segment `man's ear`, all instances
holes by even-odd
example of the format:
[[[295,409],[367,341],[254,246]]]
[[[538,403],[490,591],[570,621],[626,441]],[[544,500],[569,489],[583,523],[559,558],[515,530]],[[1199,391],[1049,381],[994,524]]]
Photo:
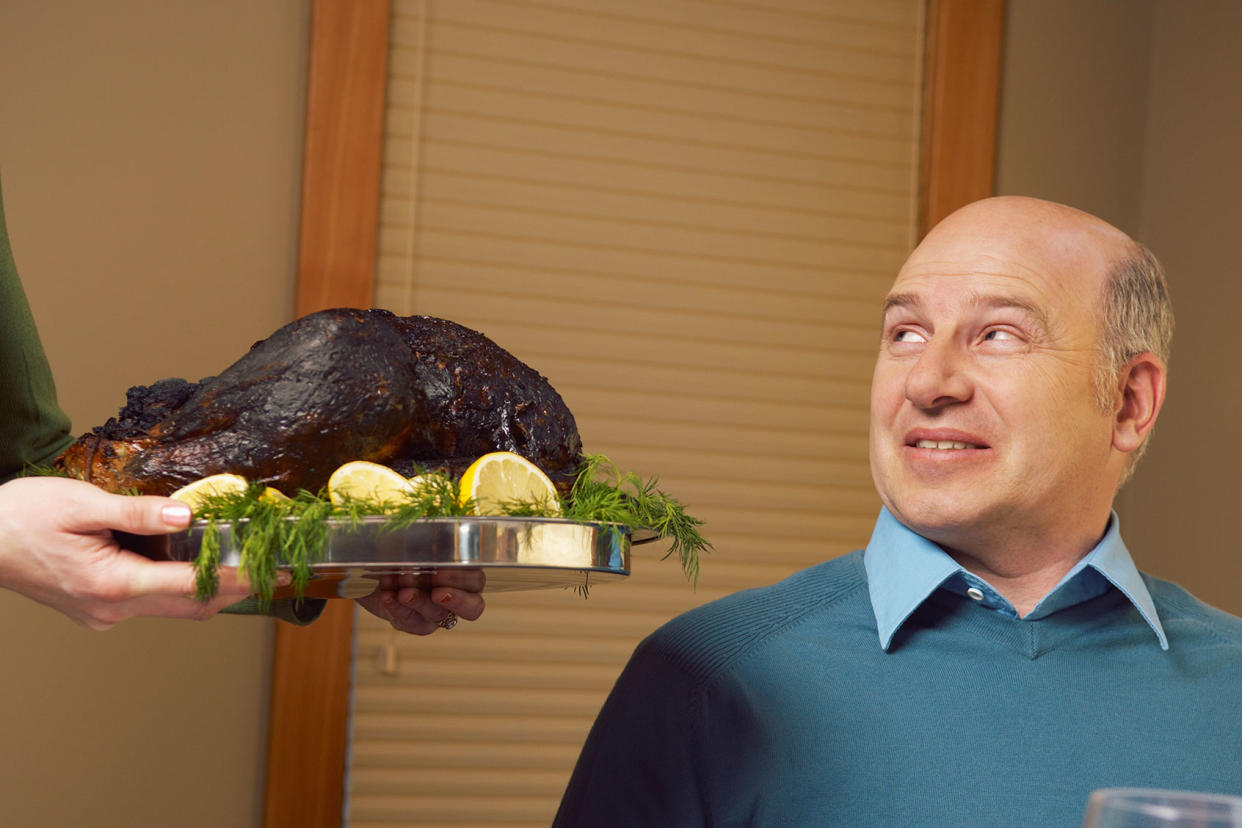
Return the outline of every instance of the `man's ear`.
[[[1125,367],[1121,387],[1121,400],[1114,426],[1113,445],[1117,450],[1128,453],[1138,449],[1154,426],[1165,397],[1166,387],[1166,369],[1162,360],[1150,353],[1144,352],[1132,358]]]

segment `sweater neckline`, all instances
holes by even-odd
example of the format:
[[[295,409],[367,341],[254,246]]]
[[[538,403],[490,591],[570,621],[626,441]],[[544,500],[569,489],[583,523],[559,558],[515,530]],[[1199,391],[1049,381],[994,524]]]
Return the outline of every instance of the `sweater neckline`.
[[[937,591],[954,591],[989,612],[1011,621],[1032,623],[1063,614],[1068,609],[1090,603],[1102,594],[1119,593],[1141,616],[1163,650],[1170,648],[1153,600],[1120,535],[1118,516],[1113,512],[1103,538],[1025,618],[1020,620],[1011,605],[983,580],[965,570],[937,545],[901,524],[886,508],[882,508],[862,558],[881,648],[889,651],[893,638],[915,611]]]

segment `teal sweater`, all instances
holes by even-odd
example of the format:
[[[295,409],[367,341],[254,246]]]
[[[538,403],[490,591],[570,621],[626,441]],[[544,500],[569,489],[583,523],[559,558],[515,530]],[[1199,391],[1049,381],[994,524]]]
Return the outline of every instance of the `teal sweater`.
[[[946,590],[937,590],[899,630],[887,653],[880,646],[860,551],[803,571],[776,585],[739,593],[675,619],[638,646],[591,731],[557,817],[556,826],[1079,826],[1090,790],[1112,786],[1146,786],[1242,794],[1242,620],[1206,606],[1175,585],[1145,576],[1171,644],[1164,652],[1146,622],[1117,589],[1034,622],[1009,617]]]

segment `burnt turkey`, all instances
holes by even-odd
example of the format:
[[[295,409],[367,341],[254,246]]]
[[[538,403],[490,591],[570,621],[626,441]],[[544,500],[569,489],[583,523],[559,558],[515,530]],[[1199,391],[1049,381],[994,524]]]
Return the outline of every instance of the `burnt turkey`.
[[[217,376],[194,382],[172,379],[130,389],[125,406],[116,417],[79,438],[56,462],[62,471],[110,490],[164,495],[211,473],[232,472],[292,494],[301,488],[317,493],[338,466],[351,460],[372,460],[410,474],[417,468],[458,472],[483,453],[500,450],[516,451],[541,467],[562,489],[568,485],[581,459],[581,441],[571,412],[546,379],[480,333],[446,320],[422,316],[401,317],[384,310],[334,309],[311,314],[281,328]]]

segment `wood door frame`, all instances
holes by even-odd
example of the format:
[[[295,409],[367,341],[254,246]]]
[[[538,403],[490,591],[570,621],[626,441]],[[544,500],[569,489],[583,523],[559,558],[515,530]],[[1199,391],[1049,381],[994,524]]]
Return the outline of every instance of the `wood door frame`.
[[[919,237],[958,207],[993,194],[1004,27],[1004,0],[928,0],[925,39],[923,118],[919,204]]]
[[[296,315],[331,306],[369,306],[372,301],[387,64],[389,8],[386,0],[313,0]],[[305,629],[278,623],[273,657],[264,828],[309,828],[339,825],[342,821],[355,604],[332,600],[319,620]],[[1005,0],[928,0],[919,216],[920,237],[941,218],[961,205],[992,194]]]
[[[295,317],[330,307],[371,307],[376,253],[387,66],[389,0],[314,0],[312,6]],[[355,605],[352,601],[331,600],[318,620],[305,628],[277,622],[272,668],[264,810],[264,828],[315,828],[339,825],[342,821]]]

